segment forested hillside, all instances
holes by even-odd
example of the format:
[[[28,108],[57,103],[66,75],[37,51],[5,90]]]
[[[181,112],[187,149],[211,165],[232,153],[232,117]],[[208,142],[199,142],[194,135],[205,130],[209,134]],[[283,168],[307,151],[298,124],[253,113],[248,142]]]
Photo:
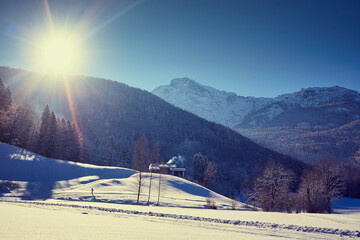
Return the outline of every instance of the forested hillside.
[[[240,133],[261,144],[270,148],[290,155],[309,163],[312,163],[320,160],[324,158],[331,158],[350,165],[354,167],[360,167],[360,120],[356,120],[337,128],[330,129],[318,127],[298,126],[269,127],[267,128],[246,128],[237,129]]]
[[[232,189],[239,189],[244,180],[247,176],[253,178],[262,172],[263,168],[269,160],[279,161],[299,174],[304,165],[298,161],[286,156],[259,146],[236,132],[224,126],[207,121],[183,110],[177,108],[148,92],[113,81],[88,77],[78,76],[52,78],[25,71],[2,67],[0,71],[0,78],[9,86],[15,103],[29,103],[36,111],[40,115],[47,103],[53,110],[58,118],[68,119],[77,125],[81,134],[83,149],[83,161],[103,165],[113,165],[127,167],[131,166],[133,155],[134,144],[143,134],[149,141],[150,147],[159,142],[160,150],[160,157],[166,160],[179,153],[186,158],[185,166],[189,175],[192,176],[192,162],[194,154],[200,152],[206,155],[210,161],[215,162],[218,169],[217,183],[213,184],[212,188],[228,194]],[[227,184],[216,184],[220,182]]]

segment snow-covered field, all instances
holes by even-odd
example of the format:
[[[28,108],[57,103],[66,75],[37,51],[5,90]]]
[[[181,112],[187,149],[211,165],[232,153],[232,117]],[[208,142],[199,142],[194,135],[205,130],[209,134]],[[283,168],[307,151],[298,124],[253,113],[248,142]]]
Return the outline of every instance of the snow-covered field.
[[[101,167],[45,158],[12,146],[0,143],[0,180],[11,180],[20,184],[20,189],[9,192],[1,191],[0,200],[0,239],[170,239],[258,239],[262,238],[318,239],[360,238],[360,201],[356,199],[345,199],[335,204],[335,214],[293,214],[260,212],[245,208],[242,203],[238,203],[237,210],[231,210],[231,200],[198,185],[174,176],[163,176],[161,188],[160,206],[156,206],[157,198],[158,175],[154,173],[150,202],[147,206],[148,192],[148,179],[145,180],[142,193],[141,204],[136,205],[136,172],[128,169],[109,167]],[[214,200],[218,210],[206,209],[206,199],[209,197]],[[93,187],[95,198],[90,194]]]

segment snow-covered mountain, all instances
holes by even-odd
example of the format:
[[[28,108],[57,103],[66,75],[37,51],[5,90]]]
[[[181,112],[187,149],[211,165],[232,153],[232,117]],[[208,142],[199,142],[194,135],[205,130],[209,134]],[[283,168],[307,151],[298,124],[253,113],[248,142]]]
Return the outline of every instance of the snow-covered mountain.
[[[289,106],[295,107],[299,105],[304,108],[309,107],[313,107],[328,104],[335,102],[348,101],[355,101],[360,102],[360,94],[356,91],[337,86],[332,87],[317,87],[303,88],[298,92],[287,94],[280,95],[274,99],[277,101],[281,101],[285,102]]]
[[[336,86],[332,87],[324,88],[306,88],[294,93],[281,95],[273,99],[274,101],[266,106],[246,116],[242,123],[237,125],[241,127],[262,127],[291,125],[320,126],[332,128],[335,127],[339,127],[352,121],[359,119],[360,101],[360,94],[356,91]]]
[[[336,86],[327,88],[306,88],[302,89],[298,92],[280,95],[274,98],[260,98],[239,96],[234,93],[222,91],[206,86],[200,84],[188,78],[179,78],[171,80],[170,85],[160,86],[151,92],[176,106],[193,113],[208,120],[222,124],[229,127],[250,127],[282,125],[286,124],[297,125],[311,125],[319,123],[331,126],[340,126],[360,118],[359,114],[360,106],[360,94],[356,91]]]
[[[268,98],[243,97],[231,92],[220,91],[211,87],[202,85],[188,78],[178,78],[172,80],[169,85],[160,86],[153,90],[152,93],[169,102],[176,106],[195,114],[210,121],[216,122],[224,125],[230,127],[240,124],[247,115],[260,109],[274,102],[274,99]]]
[[[360,164],[359,149],[360,140],[352,134],[356,129],[357,123],[360,118],[360,94],[356,91],[336,86],[324,88],[315,87],[311,88],[304,88],[297,92],[280,95],[274,98],[261,98],[236,96],[236,94],[217,90],[213,88],[199,84],[192,80],[185,78],[173,79],[168,86],[160,86],[151,92],[176,106],[193,113],[208,120],[222,124],[235,129],[245,136],[261,145],[299,159],[305,162],[315,162],[323,158],[328,157],[351,163],[356,166]],[[354,131],[343,131],[343,126],[350,126]]]

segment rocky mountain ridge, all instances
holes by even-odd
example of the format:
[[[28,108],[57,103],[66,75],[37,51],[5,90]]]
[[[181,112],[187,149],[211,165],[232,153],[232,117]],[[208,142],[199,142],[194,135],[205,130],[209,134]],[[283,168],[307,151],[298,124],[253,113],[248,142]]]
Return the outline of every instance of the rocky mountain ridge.
[[[210,121],[213,121],[229,127],[250,127],[273,126],[283,125],[285,121],[296,125],[314,125],[327,120],[329,127],[337,127],[360,118],[360,94],[356,91],[337,86],[325,88],[314,87],[302,89],[298,92],[280,95],[274,98],[265,98],[247,97],[239,96],[234,93],[217,90],[211,87],[202,85],[188,78],[178,78],[172,80],[169,85],[160,86],[153,90],[152,93],[176,106],[193,113]],[[296,120],[291,118],[296,115]]]
[[[261,145],[307,162],[315,162],[323,158],[335,158],[343,161],[360,162],[360,139],[350,132],[357,133],[358,122],[360,118],[360,94],[356,91],[337,86],[331,87],[314,87],[304,88],[297,92],[280,95],[274,98],[266,98],[244,97],[228,92],[218,90],[198,83],[190,79],[185,78],[173,79],[170,84],[156,88],[151,92],[178,107],[211,121],[216,122],[235,129],[245,136]],[[352,130],[343,131],[345,127]]]
[[[160,86],[153,90],[152,93],[167,101],[172,104],[185,110],[193,113],[208,120],[212,121],[231,127],[238,125],[249,113],[254,112],[275,101],[273,99],[267,98],[243,97],[231,92],[220,91],[211,87],[202,85],[188,78],[178,78],[172,80],[169,85]]]

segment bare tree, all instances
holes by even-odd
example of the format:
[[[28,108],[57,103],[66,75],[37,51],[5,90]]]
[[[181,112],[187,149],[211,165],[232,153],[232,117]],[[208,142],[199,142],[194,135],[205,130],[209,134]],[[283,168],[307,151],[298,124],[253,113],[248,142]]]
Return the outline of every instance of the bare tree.
[[[246,177],[242,185],[242,191],[243,195],[245,198],[245,207],[249,207],[249,205],[248,205],[250,200],[252,199],[253,195],[251,191],[252,190],[252,186],[251,181],[249,177],[250,176],[246,176]]]
[[[314,165],[314,170],[319,178],[319,182],[321,183],[322,187],[322,191],[327,201],[327,205],[328,207],[327,212],[330,213],[332,212],[331,203],[332,199],[342,196],[345,191],[345,186],[340,176],[340,167],[339,169],[338,164],[333,161],[325,159],[323,159],[318,163]]]
[[[337,162],[336,164],[334,161],[324,159],[316,164],[311,168],[304,171],[298,193],[298,201],[300,201],[304,211],[312,213],[317,212],[325,212],[332,213],[332,200],[337,197],[342,196],[345,190],[344,183],[341,178],[340,169]]]
[[[237,208],[239,199],[236,195],[236,193],[234,189],[232,189],[231,192],[231,197],[230,195],[231,201],[231,208],[232,210],[236,210]]]
[[[163,186],[163,177],[164,179],[163,172],[165,170],[162,170],[161,167],[158,175],[158,194],[157,205],[161,204],[160,203],[160,198],[165,186]],[[164,162],[162,159],[159,163],[159,164],[163,164]]]
[[[207,187],[210,179],[215,178],[215,177],[217,173],[217,168],[214,162],[212,161],[211,161],[207,164],[206,169],[204,173],[204,179],[203,186]]]
[[[262,207],[264,211],[282,210],[286,204],[286,197],[289,191],[289,187],[294,179],[294,173],[290,170],[286,169],[280,164],[273,161],[270,161],[265,168],[263,175],[256,180],[255,187],[255,202]]]
[[[215,209],[216,211],[217,207],[214,199],[210,197],[207,197],[206,200],[206,207],[210,209]]]
[[[148,165],[148,148],[149,144],[148,141],[145,136],[141,136],[141,137],[138,142],[135,143],[134,149],[133,164],[133,168],[138,171],[137,178],[137,203],[139,203],[139,201],[141,193],[141,188],[143,183],[144,177],[142,173],[147,169]]]
[[[158,194],[157,205],[161,204],[160,203],[160,199],[161,189],[161,180],[162,174],[160,170],[158,177]]]
[[[150,158],[150,163],[158,163],[159,161],[160,156],[160,152],[159,143],[155,143],[152,150],[152,154]],[[152,172],[150,172],[150,176],[149,189],[148,199],[147,203],[148,205],[150,201],[151,191],[152,175]]]
[[[319,212],[325,212],[328,208],[326,205],[326,200],[322,192],[322,185],[320,181],[317,173],[311,169],[306,169],[303,173],[301,183],[299,187],[297,199],[297,212],[301,209],[305,211],[310,213]]]

